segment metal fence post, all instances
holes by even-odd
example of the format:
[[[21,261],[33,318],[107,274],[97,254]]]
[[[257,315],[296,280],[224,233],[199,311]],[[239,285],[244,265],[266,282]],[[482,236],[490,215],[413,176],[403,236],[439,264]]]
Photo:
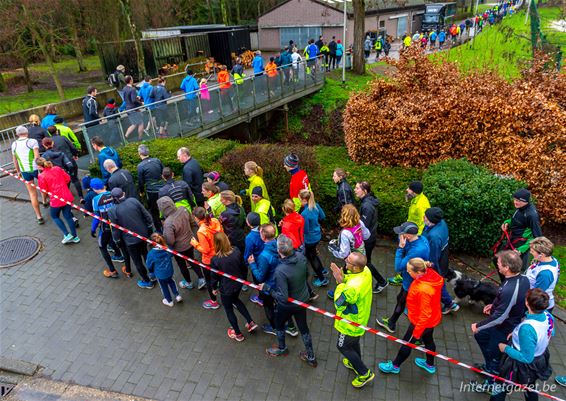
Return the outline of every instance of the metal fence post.
[[[118,116],[117,121],[119,129],[123,143],[124,146],[125,144],[126,146],[127,142],[123,129],[122,122],[122,118],[124,114]]]
[[[222,97],[220,92],[221,90],[219,86],[217,92],[216,90],[218,100],[220,116],[221,119],[224,119],[223,107],[222,106]]]
[[[151,111],[151,110],[152,109],[148,108],[147,109],[149,117],[149,124],[153,132],[154,138],[157,139],[157,133],[156,135],[155,125]]]
[[[204,120],[203,109],[201,100],[200,96],[197,96],[199,112],[200,121],[201,125],[201,127],[204,127]]]
[[[178,105],[179,101],[177,100],[174,102],[176,114],[178,125],[178,136],[181,137],[182,135],[182,130],[180,116],[178,108]]]
[[[241,114],[240,100],[239,89],[239,84],[235,83],[234,84],[235,88],[236,86],[236,93],[237,105],[238,111],[237,109],[238,114]]]
[[[256,107],[256,103],[257,105],[256,98],[255,81],[255,76],[254,74],[251,78],[252,88],[253,106],[254,110]]]
[[[95,160],[93,150],[91,145],[87,127],[84,125],[82,125],[81,128],[89,154],[90,155],[91,163],[94,163]]]

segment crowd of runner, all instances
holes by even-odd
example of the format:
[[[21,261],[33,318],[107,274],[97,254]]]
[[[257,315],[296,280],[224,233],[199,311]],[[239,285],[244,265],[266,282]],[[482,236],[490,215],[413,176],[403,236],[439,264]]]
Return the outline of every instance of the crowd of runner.
[[[249,181],[248,188],[233,188],[215,171],[205,173],[186,147],[179,148],[176,155],[182,166],[182,176],[178,177],[142,144],[138,148],[137,182],[122,165],[118,152],[96,137],[90,143],[98,154],[101,177],[83,177],[81,189],[73,186],[84,208],[104,220],[93,219],[90,232],[99,249],[105,265],[102,274],[109,279],[138,277],[137,285],[143,289],[161,288],[164,306],[172,307],[192,290],[207,290],[208,298],[201,307],[212,310],[223,306],[229,323],[227,336],[236,341],[244,341],[244,332],[253,333],[260,328],[240,297],[250,288],[218,274],[184,258],[196,259],[195,250],[203,264],[258,285],[259,291],[251,291],[250,300],[263,307],[265,318],[261,330],[277,337],[277,344],[265,350],[272,357],[287,355],[286,335],[301,337],[305,347],[298,357],[310,366],[317,367],[317,362],[304,308],[289,301],[289,297],[307,303],[317,300],[316,288],[331,287],[327,292],[339,316],[362,325],[368,325],[373,295],[383,292],[390,284],[399,286],[396,305],[390,316],[377,319],[377,323],[390,333],[396,333],[398,320],[406,313],[409,325],[402,339],[435,352],[434,330],[441,323],[443,315],[458,311],[459,307],[447,290],[449,230],[441,209],[430,205],[421,181],[407,183],[408,216],[394,230],[398,240],[394,266],[397,276],[386,279],[371,261],[377,238],[379,200],[373,195],[369,181],[360,181],[352,188],[343,169],[337,168],[332,175],[336,186],[336,211],[340,232],[337,239],[330,241],[327,248],[336,260],[326,268],[321,262],[318,249],[322,238],[321,221],[327,217],[312,192],[308,175],[296,154],[288,154],[277,168],[285,168],[290,177],[288,199],[281,205],[272,205],[261,166],[250,160],[242,168]],[[494,259],[501,281],[495,300],[484,307],[485,318],[471,325],[471,329],[484,358],[480,369],[530,386],[549,377],[548,345],[553,333],[554,290],[560,274],[559,262],[553,256],[553,243],[542,235],[538,214],[527,189],[520,189],[512,194],[515,212],[501,227],[503,241],[498,242]],[[40,143],[32,133],[37,119],[31,129],[21,126],[16,129],[18,139],[11,145],[16,170],[27,183],[38,222],[43,224],[36,191],[30,184],[36,178],[41,188],[53,194],[47,203],[53,220],[63,235],[62,243],[70,246],[80,242],[69,203],[76,199],[71,190],[74,165],[63,148],[73,143],[64,137],[44,138]],[[366,330],[337,319],[334,326],[338,333],[337,346],[344,357],[343,365],[354,372],[353,386],[359,388],[373,380],[376,374],[362,359],[360,340]],[[376,367],[385,374],[399,374],[401,366],[411,353],[411,348],[404,345],[393,360],[379,362]],[[489,380],[478,387],[491,393],[493,400],[505,399],[508,388]],[[431,374],[436,373],[435,358],[429,353],[425,358],[415,358],[415,365]],[[107,220],[125,229],[151,239],[159,245],[148,249],[147,241],[106,224]],[[235,309],[245,318],[245,328],[240,327]],[[242,197],[250,198],[250,210],[244,211]],[[176,283],[173,258],[182,278]],[[536,400],[537,394],[526,392],[527,399]],[[178,252],[174,257],[165,248]],[[309,264],[315,276],[308,273]]]

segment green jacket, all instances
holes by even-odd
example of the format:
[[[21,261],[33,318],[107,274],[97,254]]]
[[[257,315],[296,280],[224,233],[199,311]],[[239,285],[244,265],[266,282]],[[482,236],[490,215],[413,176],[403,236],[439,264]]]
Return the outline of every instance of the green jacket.
[[[77,149],[77,150],[81,151],[81,144],[77,137],[72,129],[68,127],[61,124],[55,124],[54,126],[56,127],[59,132],[61,136],[66,137],[68,140],[72,142]]]
[[[372,275],[367,265],[362,272],[357,274],[351,273],[345,274],[343,283],[339,284],[334,293],[334,303],[337,315],[356,323],[363,325],[367,325],[370,316],[372,303]],[[365,334],[365,330],[361,328],[353,326],[345,322],[339,320],[335,320],[334,326],[339,332],[352,337],[358,337]]]
[[[215,218],[218,218],[222,212],[226,210],[226,209],[225,205],[221,203],[220,199],[220,194],[218,193],[213,196],[207,200],[208,205],[212,213]]]
[[[257,175],[254,175],[248,179],[250,183],[249,186],[248,190],[246,190],[246,195],[250,196],[251,210],[252,212],[256,212],[256,204],[252,201],[251,197],[252,195],[252,191],[254,187],[261,187],[263,192],[263,198],[269,201],[269,198],[266,186],[265,185],[263,178]]]
[[[260,218],[260,225],[271,223],[275,226],[276,234],[278,236],[278,230],[277,225],[275,221],[275,211],[271,204],[267,199],[263,198],[255,204],[252,201],[252,205],[255,205],[255,212],[259,214]]]
[[[425,211],[431,206],[427,197],[422,192],[410,201],[407,221],[415,223],[419,227],[418,235],[421,235],[425,227],[424,223],[424,219]]]

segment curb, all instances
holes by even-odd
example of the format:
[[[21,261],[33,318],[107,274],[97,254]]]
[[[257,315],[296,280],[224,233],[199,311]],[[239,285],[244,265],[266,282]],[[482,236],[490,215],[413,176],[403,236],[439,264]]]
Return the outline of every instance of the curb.
[[[0,356],[0,371],[8,372],[8,373],[27,376],[33,376],[38,370],[40,366],[39,365],[23,361]]]

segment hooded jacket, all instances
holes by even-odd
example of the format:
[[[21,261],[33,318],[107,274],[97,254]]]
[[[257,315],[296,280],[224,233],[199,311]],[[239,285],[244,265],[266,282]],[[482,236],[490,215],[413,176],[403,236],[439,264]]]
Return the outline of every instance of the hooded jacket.
[[[50,168],[46,168],[39,174],[38,181],[38,186],[70,202],[73,202],[74,197],[69,189],[68,185],[70,181],[70,176],[61,168],[57,166],[54,166]],[[62,207],[67,205],[65,202],[54,197],[50,197],[50,206],[56,208]]]
[[[423,235],[427,240],[429,244],[429,258],[428,260],[434,264],[434,268],[440,275],[444,277],[448,271],[449,264],[448,255],[449,234],[448,227],[444,219],[443,218],[441,221],[433,226],[426,226],[423,232]]]
[[[140,235],[148,238],[154,230],[152,218],[150,214],[136,198],[127,198],[119,202],[115,202],[115,207],[108,211],[109,218],[112,222]],[[117,243],[123,240],[126,246],[132,246],[144,241],[120,230],[112,230],[113,239]]]
[[[424,228],[424,219],[425,211],[431,207],[428,198],[422,193],[416,196],[415,198],[411,199],[409,207],[408,216],[407,221],[415,223],[419,229],[418,233],[420,236]]]
[[[261,252],[264,248],[264,243],[259,232],[259,227],[255,227],[246,235],[245,239],[245,243],[244,260],[247,265],[248,259],[250,255],[253,255],[255,260],[257,261]]]
[[[317,202],[315,209],[310,209],[307,205],[302,209],[301,215],[304,219],[304,240],[305,244],[313,244],[318,243],[321,239],[321,232],[320,221],[324,220],[326,216],[323,210]]]
[[[211,259],[211,267],[241,279],[246,279],[247,273],[247,269],[244,263],[242,255],[239,249],[234,246],[231,254],[223,257],[216,255]],[[232,295],[237,293],[242,289],[242,284],[236,281],[216,274],[211,274],[211,287],[214,289],[219,288],[221,294],[226,295]]]
[[[304,241],[304,226],[305,222],[303,217],[297,212],[294,212],[287,215],[282,219],[281,223],[281,233],[285,235],[291,239],[293,243],[293,247],[297,249],[303,245]]]
[[[337,189],[336,193],[337,203],[335,209],[336,212],[339,212],[344,205],[349,204],[353,204],[354,202],[352,189],[350,185],[346,179],[342,179],[337,185]]]
[[[225,207],[225,210],[220,215],[219,220],[224,230],[230,241],[231,245],[237,247],[242,254],[245,249],[245,237],[244,228],[246,219],[244,209],[236,203],[233,203]]]
[[[280,305],[289,306],[294,306],[288,300],[289,297],[304,302],[308,302],[309,296],[309,291],[307,285],[307,261],[304,255],[299,252],[293,252],[293,254],[286,258],[280,259],[279,264],[275,270],[275,288],[265,283],[263,289],[272,296]]]
[[[427,262],[429,259],[429,244],[425,237],[419,236],[415,241],[411,242],[407,241],[404,248],[397,248],[395,259],[395,271],[402,274],[403,281],[402,285],[404,290],[407,292],[413,280],[406,270],[406,267],[409,260],[413,258],[421,258]]]
[[[277,240],[274,239],[265,243],[263,249],[257,258],[255,258],[255,262],[251,263],[249,266],[254,278],[260,283],[264,283],[270,287],[275,287],[275,271],[279,263],[279,255],[277,249]],[[268,291],[264,289],[263,293],[268,293]]]
[[[372,194],[370,193],[361,199],[360,216],[362,221],[366,227],[370,232],[370,236],[368,242],[376,239],[378,224],[378,212],[377,208],[379,204],[379,200]]]
[[[246,196],[247,194],[250,198],[251,208],[252,213],[256,211],[256,205],[252,200],[251,195],[252,197],[252,191],[254,187],[261,187],[262,189],[262,196],[263,198],[268,200],[269,202],[269,197],[267,189],[264,182],[263,178],[257,175],[252,176],[248,178],[249,183],[249,187],[246,191]]]
[[[73,156],[79,156],[79,152],[75,146],[65,137],[59,135],[55,135],[50,138],[53,140],[53,145],[52,150],[62,152],[66,155],[69,160],[73,160]]]
[[[105,160],[112,159],[116,164],[118,168],[122,168],[122,163],[117,151],[110,147],[105,147],[100,150],[98,157],[99,166],[102,174],[103,181],[107,181],[111,174],[104,169],[103,165]]]
[[[146,264],[149,272],[154,273],[156,278],[160,280],[168,279],[172,277],[174,272],[172,262],[172,254],[165,250],[156,247],[151,249],[148,254],[146,260]]]
[[[207,199],[208,209],[209,207],[208,213],[212,213],[212,217],[219,218],[221,213],[226,209],[225,205],[221,202],[220,193],[217,193]]]
[[[191,248],[190,241],[195,235],[193,230],[197,230],[198,227],[193,216],[188,213],[185,207],[177,207],[170,197],[165,196],[157,200],[157,206],[165,219],[163,223],[163,235],[168,246],[175,251],[182,252]]]
[[[420,339],[424,330],[428,328],[434,328],[440,323],[442,315],[441,310],[441,291],[444,284],[443,278],[433,269],[427,269],[426,273],[421,277],[414,280],[409,289],[406,301],[409,321],[414,325],[413,336],[415,338]]]
[[[223,231],[222,227],[219,221],[215,218],[211,218],[208,226],[204,220],[198,222],[199,228],[197,232],[197,236],[198,240],[193,239],[191,243],[201,254],[203,264],[210,265],[212,257],[215,255],[214,240],[214,233]]]

